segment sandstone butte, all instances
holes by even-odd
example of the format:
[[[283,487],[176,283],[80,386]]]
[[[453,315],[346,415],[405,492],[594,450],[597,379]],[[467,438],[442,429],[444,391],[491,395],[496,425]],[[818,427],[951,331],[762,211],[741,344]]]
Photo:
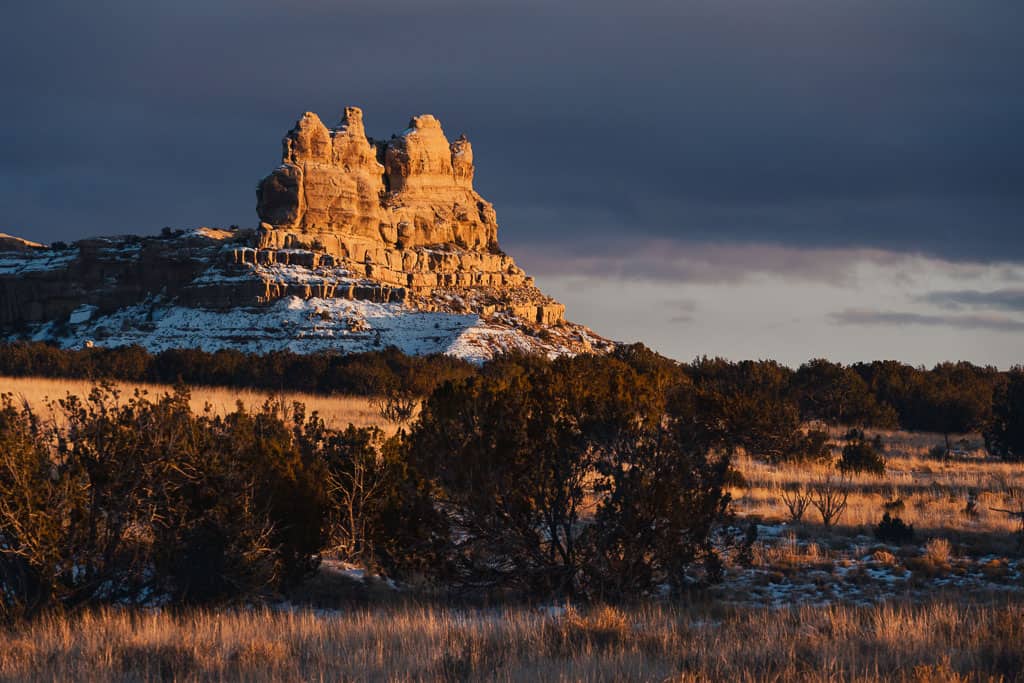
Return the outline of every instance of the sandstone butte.
[[[612,344],[584,327],[564,320],[564,306],[542,293],[530,278],[499,247],[495,209],[472,188],[475,170],[472,147],[464,135],[450,143],[437,119],[427,114],[414,117],[405,130],[385,141],[366,137],[361,109],[347,106],[338,124],[329,129],[316,114],[306,112],[284,138],[281,165],[258,183],[257,194],[258,229],[166,231],[159,237],[124,236],[95,238],[48,246],[0,234],[0,337],[45,340],[68,346],[139,344],[153,350],[178,347],[236,348],[248,351],[359,351],[393,345],[409,353],[444,352],[479,360],[510,350],[558,354],[608,350]]]

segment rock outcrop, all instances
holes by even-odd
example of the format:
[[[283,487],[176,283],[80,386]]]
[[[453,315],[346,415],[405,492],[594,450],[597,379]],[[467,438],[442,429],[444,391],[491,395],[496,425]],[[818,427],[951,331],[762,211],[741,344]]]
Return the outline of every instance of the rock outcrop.
[[[159,237],[94,238],[55,250],[5,235],[0,238],[0,337],[50,339],[64,344],[137,343],[156,349],[178,345],[217,348],[320,350],[362,350],[392,343],[411,353],[444,351],[481,359],[499,351],[517,349],[553,354],[600,350],[611,344],[587,329],[564,321],[564,306],[547,297],[498,245],[495,209],[472,188],[475,171],[471,143],[463,136],[450,143],[433,115],[414,116],[407,129],[383,142],[366,137],[361,110],[349,106],[336,127],[327,128],[316,114],[305,113],[283,140],[282,164],[258,184],[257,210],[261,223],[257,230],[217,230],[167,231]],[[269,314],[283,322],[260,324]]]
[[[259,184],[257,211],[268,232],[267,243],[276,246],[298,244],[322,249],[336,256],[359,259],[370,248],[404,249],[420,247],[455,246],[467,250],[497,253],[497,222],[493,206],[474,191],[472,184],[474,174],[472,148],[465,136],[449,144],[438,120],[429,114],[412,118],[408,128],[388,141],[373,141],[366,137],[360,109],[348,107],[336,128],[328,129],[316,114],[306,112],[283,140],[282,165]]]
[[[282,165],[261,182],[257,191],[257,211],[262,221],[257,249],[237,255],[242,262],[272,263],[302,258],[312,266],[340,267],[381,284],[391,297],[416,296],[421,307],[441,289],[478,301],[481,312],[491,313],[503,307],[531,323],[552,324],[563,320],[564,307],[538,292],[533,282],[498,246],[496,215],[493,206],[473,190],[473,148],[464,135],[449,143],[438,120],[431,115],[414,116],[405,130],[386,141],[374,141],[366,137],[361,110],[348,106],[338,126],[329,130],[316,114],[306,112],[284,139]],[[308,252],[296,258],[295,251]]]
[[[0,252],[22,252],[24,253],[47,248],[46,245],[34,242],[4,233],[0,233]]]

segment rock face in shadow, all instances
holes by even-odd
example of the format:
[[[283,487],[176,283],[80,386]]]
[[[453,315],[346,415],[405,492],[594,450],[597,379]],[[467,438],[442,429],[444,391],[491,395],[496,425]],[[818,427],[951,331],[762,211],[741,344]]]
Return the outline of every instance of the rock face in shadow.
[[[475,171],[472,147],[464,135],[450,143],[435,116],[415,116],[404,131],[383,142],[366,137],[361,109],[348,106],[337,125],[329,129],[316,114],[305,113],[283,139],[282,164],[259,183],[257,193],[258,229],[168,231],[158,237],[128,236],[86,239],[58,249],[0,235],[0,339],[35,338],[68,345],[137,343],[151,348],[190,347],[313,350],[362,350],[391,343],[415,353],[448,352],[479,359],[508,350],[535,351],[550,355],[604,350],[612,344],[586,328],[564,321],[564,306],[543,293],[499,246],[494,208],[472,188]]]

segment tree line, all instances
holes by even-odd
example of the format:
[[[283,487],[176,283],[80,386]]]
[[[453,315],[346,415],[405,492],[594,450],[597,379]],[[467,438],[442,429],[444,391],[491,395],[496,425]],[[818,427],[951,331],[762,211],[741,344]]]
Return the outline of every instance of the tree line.
[[[930,431],[948,435],[978,430],[992,420],[993,397],[1005,387],[1009,373],[965,362],[941,363],[928,370],[891,360],[845,365],[816,358],[794,370],[773,361],[730,362],[719,358],[699,358],[689,363],[663,362],[694,383],[713,384],[748,397],[750,405],[765,405],[754,420],[811,421],[867,427]],[[152,354],[140,347],[65,349],[39,342],[16,342],[0,345],[0,375],[60,377],[239,387],[319,393],[338,393],[373,396],[397,392],[423,397],[447,381],[467,378],[482,372],[478,365],[444,355],[408,356],[393,348],[356,354],[318,353],[306,355],[285,351],[256,355],[233,350],[208,352],[192,349],[174,349]]]
[[[392,347],[378,351],[350,354],[329,353],[299,354],[290,351],[250,354],[231,349],[208,352],[195,349],[171,349],[153,354],[138,346],[103,348],[64,349],[42,342],[14,342],[0,345],[0,375],[58,377],[98,380],[106,379],[139,382],[256,388],[265,390],[376,396],[392,391],[402,391],[423,397],[444,381],[462,378],[475,373],[476,365],[446,355],[409,356]]]

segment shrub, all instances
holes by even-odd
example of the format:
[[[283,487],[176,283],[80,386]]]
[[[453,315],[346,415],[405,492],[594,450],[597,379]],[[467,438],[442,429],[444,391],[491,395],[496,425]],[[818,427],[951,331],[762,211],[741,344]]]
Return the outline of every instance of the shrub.
[[[926,543],[925,548],[924,558],[933,565],[940,567],[948,566],[952,553],[952,547],[949,541],[943,538],[932,538]]]
[[[912,524],[908,525],[898,516],[892,517],[887,511],[880,522],[874,529],[874,534],[877,539],[883,542],[902,545],[913,541],[915,534],[914,529]]]
[[[739,488],[746,488],[750,485],[741,470],[729,466],[724,476],[722,484],[726,487]]]
[[[872,559],[877,563],[889,567],[896,567],[899,563],[895,555],[883,549],[876,549],[872,554]]]
[[[866,439],[862,431],[853,428],[846,436],[847,442],[843,448],[841,457],[838,463],[839,469],[844,473],[868,473],[876,475],[883,475],[885,471],[885,460],[876,448],[876,444]]]
[[[388,391],[385,395],[374,400],[374,405],[382,419],[388,422],[400,425],[406,425],[414,415],[419,400],[410,392],[394,389]]]
[[[828,460],[831,455],[831,447],[829,443],[829,434],[826,430],[810,429],[803,437],[798,444],[797,451],[802,458],[812,460],[821,461]]]
[[[831,528],[841,517],[847,506],[849,492],[843,481],[836,482],[830,475],[812,486],[811,504],[818,510],[826,529]]]
[[[791,521],[796,522],[800,522],[808,508],[811,504],[813,496],[813,490],[798,483],[793,483],[782,488],[780,495],[789,512]]]
[[[100,385],[85,400],[70,395],[56,406],[58,418],[43,428],[27,408],[18,409],[8,395],[0,401],[0,577],[3,613],[14,619],[52,604],[73,607],[97,601],[135,600],[141,595],[165,594],[182,601],[205,602],[258,593],[309,571],[324,540],[324,500],[321,465],[303,445],[301,428],[288,422],[269,404],[255,414],[240,409],[224,418],[190,412],[187,392],[180,391],[151,400],[139,391],[125,401],[111,386]]]
[[[453,536],[447,553],[462,584],[480,588],[503,588],[538,596],[600,596],[613,599],[650,590],[662,583],[681,587],[684,567],[710,552],[708,536],[712,522],[722,513],[726,498],[721,489],[728,461],[714,457],[689,401],[680,401],[678,410],[668,411],[657,371],[639,372],[617,357],[581,357],[548,362],[533,358],[504,358],[487,365],[480,376],[440,387],[424,404],[408,440],[409,463],[436,486]],[[593,522],[584,521],[584,506],[597,500]]]

